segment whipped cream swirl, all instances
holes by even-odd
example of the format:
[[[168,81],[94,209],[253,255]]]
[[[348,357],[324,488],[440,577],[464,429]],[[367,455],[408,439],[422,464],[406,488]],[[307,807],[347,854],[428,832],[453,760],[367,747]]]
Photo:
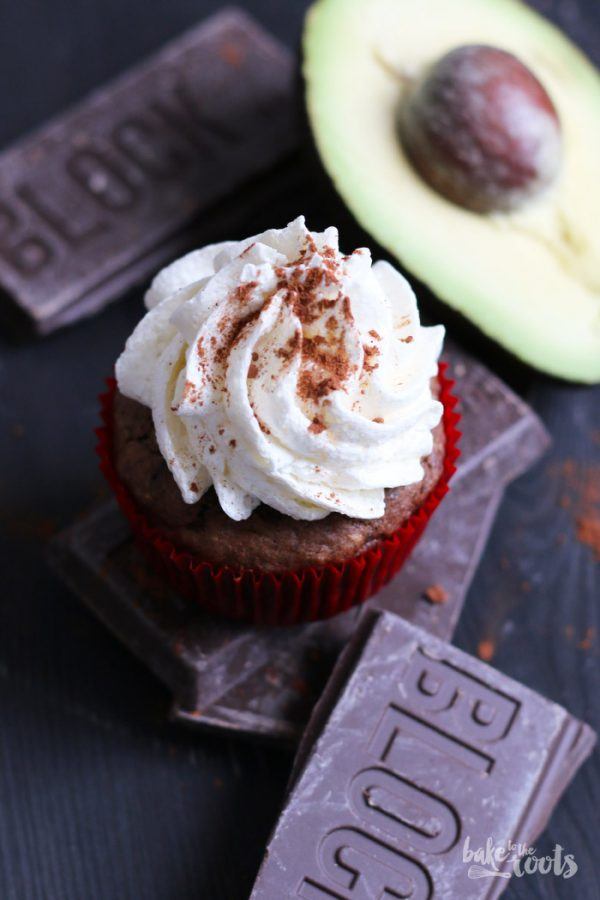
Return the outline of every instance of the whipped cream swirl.
[[[151,408],[158,445],[186,503],[194,503],[213,485],[223,509],[234,520],[246,519],[261,502],[297,519],[316,520],[334,511],[366,520],[384,515],[384,489],[419,482],[423,476],[421,460],[433,450],[432,428],[440,421],[443,406],[432,397],[430,379],[435,376],[444,333],[443,327],[421,327],[415,297],[407,281],[389,263],[372,263],[369,251],[361,248],[347,257],[339,252],[337,229],[309,233],[301,216],[282,230],[271,230],[247,240],[209,246],[181,258],[158,274],[145,298],[149,310],[130,337],[116,367],[119,391]]]

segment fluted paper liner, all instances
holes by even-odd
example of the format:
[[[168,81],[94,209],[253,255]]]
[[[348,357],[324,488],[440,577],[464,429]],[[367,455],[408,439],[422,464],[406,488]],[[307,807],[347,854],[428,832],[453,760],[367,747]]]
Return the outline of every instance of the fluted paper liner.
[[[445,458],[440,478],[421,505],[393,535],[381,539],[359,554],[339,563],[306,567],[301,569],[271,572],[253,568],[237,568],[212,564],[181,547],[176,547],[141,510],[117,473],[113,457],[113,402],[116,391],[115,379],[107,380],[108,390],[100,396],[102,426],[96,430],[101,469],[115,494],[120,507],[130,523],[137,542],[156,569],[178,592],[208,611],[231,618],[266,625],[288,625],[328,618],[363,602],[374,594],[398,572],[422,534],[432,514],[448,490],[449,481],[456,468],[460,433],[457,428],[460,417],[456,410],[457,398],[452,392],[454,382],[446,376],[447,364],[442,362],[439,367],[440,400],[444,407]]]

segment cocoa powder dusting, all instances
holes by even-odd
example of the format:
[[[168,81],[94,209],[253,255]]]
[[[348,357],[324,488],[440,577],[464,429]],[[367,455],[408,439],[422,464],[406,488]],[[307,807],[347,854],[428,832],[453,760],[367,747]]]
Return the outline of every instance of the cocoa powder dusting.
[[[594,553],[596,560],[600,562],[600,513],[595,512],[589,515],[578,518],[576,525],[577,538],[581,543],[590,547]]]
[[[484,639],[479,642],[477,648],[477,656],[485,662],[489,662],[493,658],[496,649],[494,641],[490,639]]]
[[[245,304],[253,291],[257,286],[257,281],[251,281],[238,286],[234,291],[235,299],[240,305]]]
[[[344,324],[353,320],[349,298],[336,289],[339,284],[340,267],[333,248],[326,248],[322,251],[319,265],[306,268],[307,257],[318,252],[314,241],[310,235],[297,260],[288,266],[277,268],[278,290],[284,292],[285,300],[304,327],[308,328],[329,312],[325,325],[325,335],[318,333],[314,335],[298,332],[276,354],[287,362],[299,351],[301,355],[301,369],[297,385],[299,399],[317,405],[322,404],[328,394],[343,387],[352,370],[344,342]],[[308,429],[315,433],[321,430],[321,418],[315,413]]]
[[[592,551],[596,560],[600,562],[600,464],[584,464],[572,459],[566,459],[561,465],[551,467],[550,474],[561,479],[563,486],[557,501],[561,508],[568,510],[572,517],[577,540]]]
[[[297,384],[297,392],[300,399],[317,407],[308,414],[310,419],[309,432],[319,434],[326,426],[318,408],[328,402],[327,397],[331,392],[341,389],[356,367],[350,361],[345,344],[346,325],[354,322],[350,300],[340,289],[341,266],[333,247],[325,247],[320,252],[312,236],[308,235],[297,259],[290,263],[276,268],[277,283],[276,290],[303,326],[275,353],[285,362],[300,355],[300,372]],[[240,318],[236,315],[224,316],[218,326],[222,337],[215,352],[215,360],[225,365],[230,352],[246,330],[271,301],[272,294],[260,310]],[[233,295],[239,310],[248,301],[258,282],[252,281],[236,288]],[[364,371],[373,371],[379,365],[374,359],[380,351],[374,346],[365,347]],[[259,353],[254,352],[247,374],[251,380],[259,375]],[[257,417],[257,421],[265,434],[270,434],[269,430]],[[373,329],[370,334],[374,340],[381,340],[380,335]],[[316,334],[311,334],[310,326],[320,321],[320,325],[315,326]]]
[[[441,604],[447,602],[449,595],[443,586],[439,584],[430,585],[424,592],[424,595],[426,599],[435,604]]]
[[[280,348],[276,351],[276,355],[286,361],[292,358],[302,343],[302,332],[298,330],[294,334],[282,348]]]
[[[322,419],[318,416],[315,416],[312,421],[309,427],[309,431],[314,434],[320,434],[325,430],[326,426]]]

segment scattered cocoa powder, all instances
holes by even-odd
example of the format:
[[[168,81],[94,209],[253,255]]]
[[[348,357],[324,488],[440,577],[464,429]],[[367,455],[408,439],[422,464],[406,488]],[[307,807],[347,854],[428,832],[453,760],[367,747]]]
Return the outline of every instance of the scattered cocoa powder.
[[[257,281],[251,281],[242,284],[235,288],[234,293],[235,299],[239,305],[243,305],[247,302],[257,285]]]
[[[573,459],[566,459],[561,464],[552,466],[549,473],[563,482],[564,489],[559,496],[558,502],[561,508],[570,511],[573,517],[576,537],[581,544],[590,548],[596,560],[600,562],[600,465],[582,463]]]
[[[284,346],[276,351],[276,355],[286,361],[292,358],[296,352],[300,347],[302,343],[302,331],[297,330]]]
[[[449,594],[443,586],[439,584],[433,584],[424,591],[424,595],[426,599],[435,604],[441,604],[446,603],[449,598]]]
[[[591,650],[596,634],[596,629],[590,626],[586,629],[585,634],[581,641],[577,645],[579,649],[587,650]]]
[[[380,351],[377,347],[368,345],[363,346],[364,355],[363,370],[368,373],[370,373],[377,369],[379,364],[374,362],[374,358],[380,355]]]
[[[246,50],[241,44],[230,41],[226,41],[218,47],[218,52],[221,59],[234,69],[239,69],[242,65],[246,56]]]
[[[495,654],[496,647],[494,641],[490,639],[484,639],[479,642],[477,646],[477,656],[485,662],[489,662]]]
[[[278,357],[287,361],[300,354],[300,371],[297,383],[298,397],[309,405],[309,432],[317,434],[326,428],[319,409],[326,403],[329,394],[342,388],[356,368],[349,358],[345,343],[346,325],[354,322],[350,300],[341,290],[342,266],[333,247],[325,247],[320,252],[312,236],[308,235],[297,259],[275,269],[278,284],[261,309],[240,317],[240,308],[247,304],[258,282],[253,281],[237,286],[232,293],[235,309],[223,316],[217,327],[220,337],[211,336],[212,354],[215,362],[225,365],[231,350],[278,293],[303,326],[277,352]],[[215,389],[224,385],[217,385],[217,379],[222,380],[219,366],[215,367],[200,339],[197,346],[199,366],[206,381]],[[364,348],[364,371],[369,373],[378,368],[379,347],[366,344]],[[256,378],[260,370],[259,352],[254,351],[248,373],[250,379]],[[199,401],[198,392],[191,382],[186,382],[184,396],[193,403]],[[325,333],[310,334],[310,326],[321,319],[321,332],[325,316]],[[374,328],[369,332],[372,340],[381,341],[381,335]],[[269,430],[257,417],[258,423],[265,434],[270,434]],[[384,423],[379,416],[372,421]]]
[[[579,516],[576,522],[576,532],[578,540],[583,544],[589,546],[592,550],[597,560],[600,561],[600,513],[595,511],[585,516]]]

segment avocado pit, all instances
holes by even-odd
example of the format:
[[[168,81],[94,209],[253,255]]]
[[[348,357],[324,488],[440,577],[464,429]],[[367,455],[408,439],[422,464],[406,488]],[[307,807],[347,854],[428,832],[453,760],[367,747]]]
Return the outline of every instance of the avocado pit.
[[[399,108],[398,127],[401,143],[414,168],[429,185],[449,200],[475,212],[509,211],[518,208],[549,186],[559,174],[562,153],[560,120],[551,98],[531,70],[510,53],[488,45],[464,45],[447,53],[410,87]]]

